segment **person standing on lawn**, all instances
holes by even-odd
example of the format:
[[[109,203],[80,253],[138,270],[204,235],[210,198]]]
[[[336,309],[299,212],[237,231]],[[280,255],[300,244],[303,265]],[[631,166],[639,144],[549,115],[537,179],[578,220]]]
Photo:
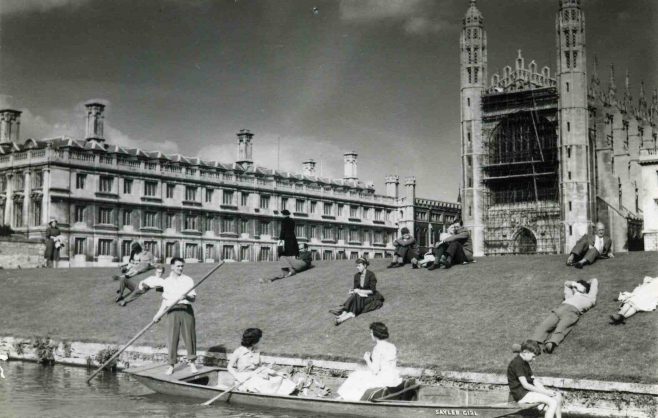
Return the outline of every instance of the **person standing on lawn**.
[[[46,261],[46,267],[56,267],[56,263],[59,259],[59,252],[62,245],[59,239],[61,232],[57,225],[57,221],[55,218],[51,218],[45,231],[45,242],[46,246],[45,248],[44,257]]]
[[[463,227],[463,222],[457,219],[448,229],[449,236],[440,241],[435,244],[434,251],[435,263],[427,269],[430,270],[438,269],[443,265],[446,269],[450,268],[454,265],[473,262],[473,249],[471,236],[469,231]]]
[[[152,320],[157,323],[167,310],[183,295],[186,297],[172,307],[167,314],[169,319],[168,328],[168,341],[169,367],[165,373],[171,375],[177,362],[178,345],[181,334],[187,351],[187,358],[191,372],[198,372],[194,362],[196,358],[196,341],[195,318],[191,303],[196,300],[196,290],[189,291],[194,285],[193,279],[183,274],[184,260],[179,257],[173,257],[171,261],[172,270],[169,276],[162,281],[163,290],[161,307]]]
[[[598,222],[596,225],[596,235],[585,234],[578,240],[571,251],[566,263],[569,266],[573,266],[581,270],[585,265],[592,264],[598,259],[615,258],[611,249],[612,241],[610,237],[605,235],[606,229],[604,223]]]
[[[308,249],[308,244],[304,243],[300,245],[299,254],[297,258],[289,257],[281,257],[281,268],[282,272],[280,275],[273,278],[266,278],[260,280],[261,283],[270,282],[292,276],[309,269],[312,265],[312,254]]]
[[[418,269],[418,246],[416,240],[410,233],[409,229],[404,226],[401,230],[401,236],[394,241],[395,251],[393,261],[387,268],[395,268],[404,266],[406,260],[410,261],[413,269]]]
[[[292,257],[293,261],[299,254],[299,247],[295,233],[295,222],[290,217],[290,211],[284,208],[280,213],[285,216],[281,221],[281,225],[279,237],[278,250],[278,254],[280,258],[287,258]]]
[[[331,314],[336,315],[335,321],[335,325],[339,325],[343,322],[363,313],[378,309],[383,306],[384,298],[376,289],[377,280],[375,274],[367,269],[369,264],[366,259],[361,257],[356,260],[357,273],[354,275],[353,287],[349,292],[349,297],[343,305],[329,311]]]
[[[564,299],[563,303],[553,310],[535,330],[530,339],[544,345],[544,353],[551,354],[573,328],[579,320],[580,316],[595,305],[598,291],[598,280],[594,278],[588,281],[582,280],[576,281],[566,281],[564,285]]]
[[[521,345],[521,351],[509,364],[507,370],[507,376],[510,393],[514,400],[520,404],[525,404],[540,403],[546,406],[544,416],[546,418],[561,417],[561,409],[562,397],[559,392],[547,389],[534,376],[529,364],[541,352],[537,341],[528,340]]]

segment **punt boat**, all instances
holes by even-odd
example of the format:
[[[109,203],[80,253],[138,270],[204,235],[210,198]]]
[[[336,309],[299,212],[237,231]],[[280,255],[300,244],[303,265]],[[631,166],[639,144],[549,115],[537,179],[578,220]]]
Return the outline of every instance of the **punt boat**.
[[[487,402],[487,397],[479,397],[462,389],[449,388],[453,391],[457,390],[466,393],[437,393],[435,387],[421,387],[412,379],[407,379],[399,397],[385,389],[371,392],[370,400],[350,401],[316,397],[270,395],[244,392],[235,390],[220,397],[214,404],[225,402],[234,405],[252,407],[262,410],[280,409],[293,410],[318,416],[332,415],[337,416],[377,417],[405,417],[470,416],[483,418],[496,417],[514,417],[536,416],[535,405],[520,405],[508,401],[493,403]],[[195,398],[201,402],[209,400],[233,386],[233,378],[225,368],[200,366],[198,372],[192,374],[188,367],[179,366],[172,375],[165,375],[166,363],[125,370],[148,388],[159,393],[177,397]],[[334,382],[336,387],[341,382]]]

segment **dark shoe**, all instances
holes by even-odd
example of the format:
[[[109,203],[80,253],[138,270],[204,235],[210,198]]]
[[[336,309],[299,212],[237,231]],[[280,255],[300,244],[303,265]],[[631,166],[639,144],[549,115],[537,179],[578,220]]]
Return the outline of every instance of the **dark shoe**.
[[[413,264],[412,267],[412,269],[418,269],[419,268],[417,264]]]
[[[115,299],[115,303],[117,303],[123,300],[123,295],[118,295]]]
[[[617,314],[610,315],[610,320],[611,318],[610,324],[615,325],[625,324],[625,318],[621,315],[617,313]]]
[[[433,264],[426,269],[429,271],[433,271],[431,270],[439,269],[440,267],[440,265],[438,264]]]
[[[551,355],[554,350],[556,345],[552,342],[547,342],[544,348],[544,352]]]
[[[393,268],[397,267],[397,263],[395,262],[394,262],[390,264],[386,267],[388,268],[391,269],[389,268]]]
[[[574,264],[574,267],[578,269],[582,269],[584,265],[584,263],[581,263],[579,262]]]
[[[566,262],[566,265],[569,266],[573,266],[574,262],[574,258],[575,258],[573,254],[570,254]]]
[[[118,275],[113,275],[112,278],[115,282],[116,281],[120,279],[121,277]]]
[[[329,312],[330,313],[333,315],[337,316],[341,315],[344,310],[342,307],[340,307],[338,308],[330,309]]]

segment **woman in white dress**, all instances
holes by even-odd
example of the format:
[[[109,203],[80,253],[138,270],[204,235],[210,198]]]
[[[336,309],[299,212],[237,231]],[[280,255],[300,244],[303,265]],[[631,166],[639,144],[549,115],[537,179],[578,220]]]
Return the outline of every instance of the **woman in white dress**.
[[[658,277],[652,278],[646,275],[642,284],[637,286],[632,292],[621,292],[618,299],[622,303],[619,312],[610,316],[610,324],[617,325],[625,323],[625,319],[630,317],[639,311],[649,312],[655,310],[658,304]]]
[[[339,397],[345,400],[352,401],[356,401],[360,400],[365,392],[371,388],[388,387],[395,387],[402,383],[397,366],[397,350],[395,346],[387,341],[389,334],[386,325],[380,322],[374,322],[370,324],[371,337],[375,342],[375,346],[371,354],[369,351],[364,354],[364,359],[367,367],[363,370],[358,370],[352,373],[345,381],[338,390]]]
[[[244,331],[240,347],[235,350],[230,357],[228,365],[228,372],[236,379],[236,383],[241,382],[237,389],[241,391],[245,391],[255,393],[281,395],[290,395],[296,388],[295,382],[266,366],[261,366],[260,354],[257,350],[257,346],[262,336],[262,331],[257,328],[250,328]]]

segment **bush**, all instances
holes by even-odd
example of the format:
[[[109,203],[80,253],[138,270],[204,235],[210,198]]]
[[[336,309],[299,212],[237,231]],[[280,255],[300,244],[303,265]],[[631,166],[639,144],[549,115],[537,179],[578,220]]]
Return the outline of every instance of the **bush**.
[[[36,337],[32,345],[35,350],[35,353],[37,358],[37,362],[41,364],[53,364],[55,360],[54,356],[54,352],[58,345],[52,343],[50,337]]]
[[[13,233],[14,235],[14,230],[8,225],[0,225],[0,236],[11,236]]]
[[[110,359],[118,350],[117,348],[107,347],[100,350],[95,356],[95,358],[99,366],[102,365]],[[106,369],[113,370],[116,368],[117,359],[114,359],[114,361],[106,366]]]

